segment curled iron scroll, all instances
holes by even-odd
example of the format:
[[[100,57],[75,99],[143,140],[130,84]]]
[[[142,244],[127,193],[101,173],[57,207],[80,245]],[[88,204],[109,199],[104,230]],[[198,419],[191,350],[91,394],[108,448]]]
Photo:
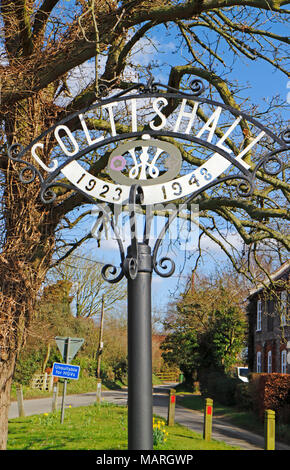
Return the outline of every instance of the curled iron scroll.
[[[123,267],[126,277],[131,279],[135,279],[137,275],[138,271],[138,243],[136,221],[136,217],[135,204],[142,204],[143,200],[143,188],[139,185],[136,184],[131,186],[129,196],[130,225],[131,237],[131,256],[129,256],[124,261]]]

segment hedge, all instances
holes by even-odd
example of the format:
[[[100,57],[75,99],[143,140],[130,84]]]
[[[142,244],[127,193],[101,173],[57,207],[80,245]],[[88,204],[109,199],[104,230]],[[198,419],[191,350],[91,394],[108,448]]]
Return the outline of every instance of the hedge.
[[[285,374],[273,373],[269,374],[265,373],[261,373],[257,374],[251,374],[250,385],[250,391],[252,398],[253,408],[260,418],[263,419],[265,410],[270,409],[276,412],[278,416],[282,411],[285,406],[290,404],[290,375]]]

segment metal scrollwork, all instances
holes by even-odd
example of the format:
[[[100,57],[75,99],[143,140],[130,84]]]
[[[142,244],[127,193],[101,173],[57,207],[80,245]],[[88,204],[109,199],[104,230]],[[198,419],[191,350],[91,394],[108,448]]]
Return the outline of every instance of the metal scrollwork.
[[[100,216],[99,225],[109,222],[117,240],[121,260],[120,265],[120,270],[119,275],[115,276],[118,271],[117,267],[111,264],[104,265],[101,271],[101,274],[104,280],[112,284],[119,282],[123,278],[125,274],[124,267],[125,256],[124,247],[118,230],[114,220],[111,216],[110,220],[106,211],[102,208],[99,213]],[[114,276],[109,278],[109,275]]]
[[[33,182],[38,177],[40,184],[40,197],[41,201],[45,204],[52,203],[56,198],[56,194],[50,187],[61,186],[70,189],[76,189],[71,185],[57,183],[47,184],[39,170],[31,163],[24,160],[17,156],[22,153],[23,149],[21,145],[16,143],[12,145],[8,148],[8,157],[13,161],[25,165],[19,172],[19,180],[24,184],[29,184]]]
[[[117,272],[117,268],[114,265],[108,264],[102,267],[101,274],[104,280],[112,284],[118,283],[124,276],[124,271],[122,265],[120,267],[121,269],[119,274],[118,275],[118,276],[111,278],[108,275],[108,273],[114,276]]]
[[[273,176],[277,175],[281,171],[283,166],[282,162],[277,156],[273,155],[271,155],[262,161],[263,168],[266,174]],[[275,169],[275,168],[268,167],[269,163],[275,163],[279,166]]]
[[[251,177],[252,175],[252,177],[253,182],[256,177],[257,172],[262,168],[265,173],[270,176],[275,176],[279,174],[282,170],[283,168],[283,164],[281,160],[277,155],[277,154],[282,152],[286,150],[286,149],[282,147],[282,148],[276,150],[272,152],[271,152],[262,158],[257,164],[253,171]],[[273,169],[270,165],[271,163],[276,164],[274,168]]]
[[[240,179],[243,181],[239,181],[236,189],[238,196],[243,197],[249,197],[253,194],[254,188],[253,182],[250,180],[244,177],[240,177]]]
[[[154,246],[152,259],[153,263],[153,268],[156,273],[157,274],[162,277],[170,277],[174,273],[175,269],[175,264],[173,260],[167,256],[162,258],[157,262],[157,255],[164,236],[172,222],[175,220],[178,214],[178,210],[175,210],[169,217],[161,231]],[[158,265],[164,270],[168,269],[168,263],[170,264],[168,272],[160,271]],[[186,208],[187,202],[182,206]]]
[[[175,269],[175,264],[173,260],[171,258],[167,257],[163,257],[157,262],[153,262],[153,266],[154,270],[159,276],[164,277],[169,277],[174,273]],[[165,272],[160,271],[157,266],[159,265],[163,270],[168,269],[168,261],[171,265],[169,271]]]
[[[8,149],[8,157],[13,161],[22,164],[26,166],[20,170],[19,174],[19,178],[21,182],[25,184],[29,184],[35,180],[37,176],[42,184],[43,178],[41,174],[35,166],[28,162],[23,160],[17,156],[23,151],[23,147],[20,144],[16,143],[17,144],[12,144]],[[31,174],[28,177],[27,174]]]
[[[189,86],[193,95],[195,96],[199,96],[205,91],[205,87],[202,81],[198,79],[195,79],[190,82]]]
[[[142,204],[143,200],[143,191],[141,186],[137,185],[132,185],[130,189],[129,198],[130,221],[131,239],[131,250],[130,255],[124,261],[123,267],[125,274],[127,278],[135,279],[137,275],[138,271],[138,241],[137,234],[135,204]]]
[[[288,128],[283,131],[282,130],[281,136],[282,140],[287,144],[290,144],[290,128]]]

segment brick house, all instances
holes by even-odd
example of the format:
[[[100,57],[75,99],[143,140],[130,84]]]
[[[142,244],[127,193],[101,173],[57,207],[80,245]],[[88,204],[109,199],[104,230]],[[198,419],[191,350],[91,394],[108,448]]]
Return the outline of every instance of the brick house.
[[[270,284],[269,280],[250,292],[248,299],[248,320],[249,324],[248,349],[248,365],[251,372],[282,373],[290,373],[290,313],[289,304],[290,300],[289,289],[290,265],[290,259],[269,276],[273,282],[275,286],[271,292],[266,286]]]

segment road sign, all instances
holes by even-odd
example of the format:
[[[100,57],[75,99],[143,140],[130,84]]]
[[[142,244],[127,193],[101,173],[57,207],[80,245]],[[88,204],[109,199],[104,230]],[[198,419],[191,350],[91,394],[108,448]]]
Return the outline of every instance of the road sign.
[[[58,363],[54,363],[53,366],[52,375],[56,377],[67,379],[73,379],[77,380],[79,378],[80,366],[73,365],[69,364]]]
[[[84,342],[84,339],[80,338],[61,337],[57,336],[55,339],[57,345],[62,356],[62,357],[66,363],[70,363],[70,362],[75,356],[78,351],[81,347]]]

